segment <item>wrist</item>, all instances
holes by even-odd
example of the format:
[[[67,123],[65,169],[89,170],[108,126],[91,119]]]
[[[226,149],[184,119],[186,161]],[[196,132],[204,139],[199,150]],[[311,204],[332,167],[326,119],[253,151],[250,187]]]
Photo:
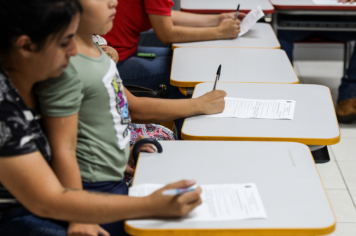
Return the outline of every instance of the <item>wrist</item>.
[[[197,98],[192,98],[191,101],[193,109],[193,111],[194,114],[191,115],[199,115],[204,114],[204,109],[202,105],[202,101],[200,100],[203,100],[199,97]]]

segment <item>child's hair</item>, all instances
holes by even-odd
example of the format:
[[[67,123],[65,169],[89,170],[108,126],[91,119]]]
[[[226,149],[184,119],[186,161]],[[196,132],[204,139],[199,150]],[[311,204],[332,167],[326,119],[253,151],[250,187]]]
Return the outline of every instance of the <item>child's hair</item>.
[[[24,35],[29,36],[33,43],[37,45],[38,51],[46,42],[48,37],[65,31],[65,30],[69,25],[73,17],[78,13],[82,13],[82,8],[78,0],[0,0],[0,30],[1,34],[0,41],[0,58],[7,54],[12,48],[15,41],[19,36]]]

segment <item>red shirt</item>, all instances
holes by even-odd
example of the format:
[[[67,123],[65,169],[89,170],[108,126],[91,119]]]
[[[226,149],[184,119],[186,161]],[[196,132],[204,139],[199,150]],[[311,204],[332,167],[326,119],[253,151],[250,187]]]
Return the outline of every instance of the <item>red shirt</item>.
[[[115,48],[118,52],[120,61],[127,59],[137,51],[139,38],[141,32],[146,31],[152,28],[148,15],[149,14],[171,16],[171,9],[174,4],[171,0],[119,0],[116,8],[117,12],[113,24],[113,28],[107,35],[103,36],[107,41],[109,46]]]

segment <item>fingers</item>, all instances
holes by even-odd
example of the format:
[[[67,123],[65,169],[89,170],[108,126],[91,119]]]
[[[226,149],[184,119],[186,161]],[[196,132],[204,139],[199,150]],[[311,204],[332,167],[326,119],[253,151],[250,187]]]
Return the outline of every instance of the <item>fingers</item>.
[[[245,19],[246,14],[244,13],[239,12],[238,14],[238,18],[242,20],[244,17]]]
[[[202,201],[200,197],[199,199],[193,202],[192,202],[189,204],[185,206],[185,210],[184,210],[186,214],[187,214],[197,207],[198,206],[202,204]]]
[[[226,97],[227,93],[225,91],[221,90],[214,90],[214,92],[223,97]]]
[[[135,169],[134,169],[128,165],[127,166],[125,172],[127,174],[133,176],[135,172]]]
[[[190,204],[195,202],[199,200],[200,198],[201,192],[202,194],[202,190],[199,186],[197,189],[191,192],[185,193],[179,196],[178,201],[184,204]]]
[[[101,236],[110,236],[110,233],[105,230],[101,227],[99,227],[98,231],[98,235]]]
[[[152,144],[147,144],[143,145],[140,149],[140,152],[143,152],[154,153],[156,150]]]
[[[180,181],[166,185],[162,190],[169,189],[183,188],[187,188],[195,184],[197,182],[194,180],[182,180]]]

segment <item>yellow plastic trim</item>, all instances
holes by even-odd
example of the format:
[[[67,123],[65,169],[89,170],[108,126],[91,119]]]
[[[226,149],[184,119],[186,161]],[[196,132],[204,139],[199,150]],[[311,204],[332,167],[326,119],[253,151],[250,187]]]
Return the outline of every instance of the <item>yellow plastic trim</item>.
[[[326,235],[331,233],[335,231],[336,225],[336,220],[334,224],[328,227],[319,229],[146,229],[136,228],[129,225],[125,222],[125,231],[132,235],[141,236],[173,236],[177,235],[192,236],[234,236],[238,235],[242,236],[285,236],[308,235]]]
[[[184,95],[187,96],[187,88],[185,87],[179,87],[180,92]]]

